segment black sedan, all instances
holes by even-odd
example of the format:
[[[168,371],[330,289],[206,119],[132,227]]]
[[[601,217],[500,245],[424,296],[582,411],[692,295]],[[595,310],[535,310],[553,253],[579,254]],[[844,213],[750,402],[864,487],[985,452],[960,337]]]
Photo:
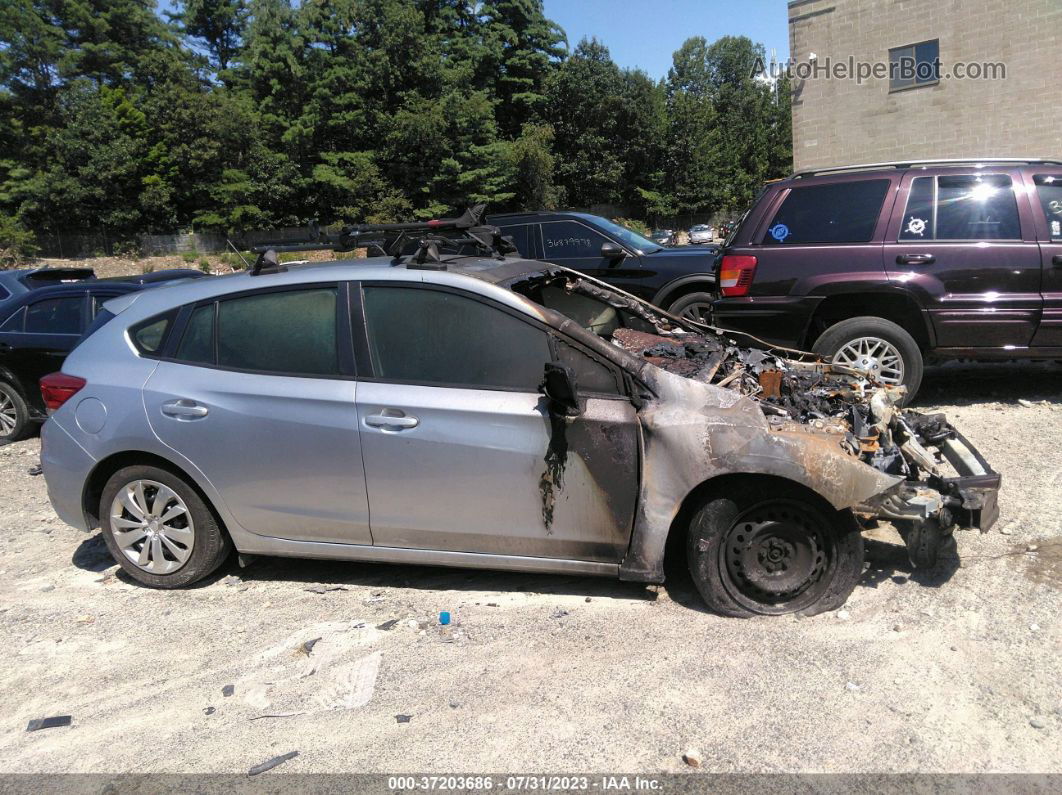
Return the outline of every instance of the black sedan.
[[[511,238],[522,256],[562,265],[596,277],[651,302],[667,311],[697,322],[706,322],[716,291],[714,265],[719,249],[716,245],[665,247],[633,231],[602,217],[580,212],[529,212],[491,216],[486,220]]]

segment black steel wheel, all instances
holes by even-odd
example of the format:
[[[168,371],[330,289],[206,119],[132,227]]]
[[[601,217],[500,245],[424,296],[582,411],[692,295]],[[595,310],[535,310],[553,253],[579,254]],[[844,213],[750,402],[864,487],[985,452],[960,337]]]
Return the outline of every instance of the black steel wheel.
[[[690,523],[688,553],[691,574],[707,605],[715,611],[734,616],[777,615],[798,612],[812,614],[839,607],[845,601],[862,573],[863,557],[862,538],[850,514],[833,510],[828,504],[796,486],[784,485],[777,487],[728,489],[726,494],[707,501]]]

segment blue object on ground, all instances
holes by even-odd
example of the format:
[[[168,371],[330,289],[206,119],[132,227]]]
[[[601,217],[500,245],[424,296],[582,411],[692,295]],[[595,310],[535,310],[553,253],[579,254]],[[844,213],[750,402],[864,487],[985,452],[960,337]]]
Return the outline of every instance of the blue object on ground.
[[[450,624],[451,617],[449,611],[442,611],[439,616],[440,624],[442,625],[446,625]]]

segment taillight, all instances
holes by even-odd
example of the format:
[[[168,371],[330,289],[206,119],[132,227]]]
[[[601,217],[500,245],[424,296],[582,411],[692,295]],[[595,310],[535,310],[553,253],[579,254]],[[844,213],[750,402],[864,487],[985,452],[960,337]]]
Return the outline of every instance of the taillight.
[[[43,401],[49,412],[53,412],[58,409],[70,398],[78,392],[87,384],[86,380],[79,377],[68,375],[60,372],[56,372],[42,377],[39,382]]]
[[[752,283],[757,264],[756,256],[732,255],[724,255],[720,268],[720,280],[719,284],[721,293],[724,297],[743,296],[747,294]]]

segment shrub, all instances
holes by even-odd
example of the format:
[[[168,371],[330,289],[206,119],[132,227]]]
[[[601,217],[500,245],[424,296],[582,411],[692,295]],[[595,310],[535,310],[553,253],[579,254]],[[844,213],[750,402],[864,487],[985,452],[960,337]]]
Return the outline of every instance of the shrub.
[[[121,258],[134,259],[138,257],[140,253],[140,244],[135,240],[124,240],[117,242],[114,246],[114,256]]]
[[[211,272],[211,266],[209,261],[205,256],[199,260],[199,267],[202,272],[207,273]]]
[[[182,252],[181,257],[185,263],[191,264],[196,261],[199,256],[195,249],[194,250]]]
[[[0,269],[9,268],[28,262],[34,258],[38,250],[36,238],[33,232],[23,226],[16,216],[0,215]]]

